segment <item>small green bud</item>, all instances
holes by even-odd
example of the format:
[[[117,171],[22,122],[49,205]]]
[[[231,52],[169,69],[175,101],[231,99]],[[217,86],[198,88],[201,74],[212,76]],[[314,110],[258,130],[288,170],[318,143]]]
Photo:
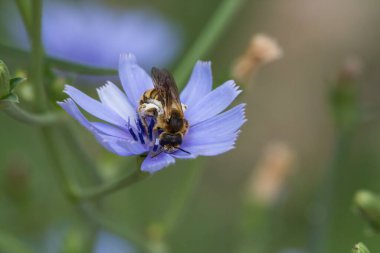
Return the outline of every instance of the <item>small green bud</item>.
[[[344,64],[339,72],[337,77],[333,84],[330,96],[330,100],[332,112],[337,126],[339,130],[345,132],[349,132],[355,128],[359,122],[360,118],[358,91],[359,85],[359,77],[362,69],[361,64],[358,60],[355,61],[349,58]]]
[[[4,98],[9,95],[10,91],[10,78],[8,69],[4,62],[0,60],[0,99],[3,98]]]
[[[359,210],[362,215],[369,223],[376,232],[380,232],[380,197],[369,191],[361,190],[356,193],[354,199],[354,203],[355,205]]]
[[[352,252],[353,253],[370,253],[370,251],[368,249],[363,243],[360,242],[358,243],[353,247]]]

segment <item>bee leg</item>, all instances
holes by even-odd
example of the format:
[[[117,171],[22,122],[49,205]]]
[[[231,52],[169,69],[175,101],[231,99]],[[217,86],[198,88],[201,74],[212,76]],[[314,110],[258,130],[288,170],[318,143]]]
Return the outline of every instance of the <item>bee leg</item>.
[[[155,120],[153,119],[156,119],[158,113],[157,112],[157,106],[153,104],[149,103],[141,103],[138,109],[138,113],[140,117],[142,125],[143,130],[145,131],[146,135],[149,135],[149,138],[151,141],[152,135],[150,128],[151,122]],[[150,117],[150,121],[148,125],[148,122],[147,122]]]

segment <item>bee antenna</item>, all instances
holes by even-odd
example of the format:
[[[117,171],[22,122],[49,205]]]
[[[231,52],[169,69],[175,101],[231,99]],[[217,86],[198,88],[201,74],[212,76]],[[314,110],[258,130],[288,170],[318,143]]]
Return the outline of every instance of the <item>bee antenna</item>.
[[[180,150],[188,154],[192,154],[190,152],[185,150],[181,148],[178,148],[178,150]]]

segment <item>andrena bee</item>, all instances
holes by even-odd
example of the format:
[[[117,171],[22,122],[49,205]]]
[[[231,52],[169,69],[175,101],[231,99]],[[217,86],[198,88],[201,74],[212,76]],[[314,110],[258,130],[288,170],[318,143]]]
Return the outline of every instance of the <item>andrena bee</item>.
[[[161,70],[153,67],[151,72],[155,88],[145,91],[140,100],[138,111],[141,119],[147,131],[149,127],[146,119],[154,120],[155,124],[152,132],[156,135],[159,146],[159,149],[157,155],[162,152],[171,153],[177,150],[181,150],[187,153],[190,153],[180,148],[182,140],[189,127],[188,121],[185,119],[184,112],[186,108],[180,101],[178,89],[172,75],[166,70]]]

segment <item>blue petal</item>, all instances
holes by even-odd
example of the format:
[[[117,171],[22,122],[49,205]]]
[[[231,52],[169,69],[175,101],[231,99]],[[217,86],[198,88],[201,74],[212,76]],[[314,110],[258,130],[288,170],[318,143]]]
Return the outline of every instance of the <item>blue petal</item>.
[[[129,154],[133,155],[137,155],[145,153],[148,151],[146,146],[142,145],[140,142],[127,140],[111,136],[102,136],[102,141],[106,143],[111,145],[115,145],[120,148],[122,149]]]
[[[107,82],[107,84],[97,89],[98,94],[101,102],[111,110],[115,112],[122,118],[127,122],[131,121],[134,122],[136,115],[136,111],[132,105],[131,105],[126,96],[116,85],[111,82]]]
[[[138,65],[135,56],[132,54],[121,54],[119,62],[119,74],[121,82],[130,102],[134,108],[137,108],[141,97],[146,90],[153,88],[153,84],[152,80],[148,74]]]
[[[96,137],[97,141],[101,144],[108,150],[116,154],[123,156],[132,155],[130,151],[122,146],[117,142],[115,141],[111,142],[107,140],[113,136],[118,136],[117,140],[120,142],[124,142],[129,143],[130,146],[135,145],[131,137],[126,134],[125,135],[119,130],[113,126],[102,123],[93,123],[88,121],[80,111],[72,99],[69,98],[63,102],[59,102],[57,103],[82,125],[90,131]]]
[[[197,155],[211,156],[223,153],[233,148],[237,137],[239,133],[239,129],[246,120],[244,111],[245,105],[241,104],[227,111],[212,118],[190,127],[189,131],[185,136],[181,148],[182,148],[188,151],[192,154]]]
[[[116,125],[123,126],[127,124],[118,114],[111,110],[109,108],[98,101],[88,96],[77,89],[69,85],[65,85],[64,92],[70,96],[76,103],[86,111],[94,116],[98,118]]]
[[[169,154],[175,158],[180,159],[193,159],[197,157],[197,155],[195,154],[187,153],[180,150],[177,151],[171,154]]]
[[[175,159],[170,155],[163,152],[161,154],[157,156],[152,158],[150,153],[146,158],[145,158],[141,166],[141,170],[146,172],[153,173],[157,171],[162,169],[162,168],[166,167],[175,162]]]
[[[201,98],[205,96],[211,91],[212,87],[212,81],[211,62],[206,62],[198,61],[194,67],[192,74],[189,81],[184,89],[181,94],[180,98],[182,103],[187,105],[189,107],[193,107]]]
[[[90,122],[92,126],[93,126],[102,133],[109,136],[117,137],[117,138],[126,140],[132,142],[134,141],[133,137],[132,137],[128,131],[129,130],[119,128],[106,123],[100,122]]]
[[[218,114],[227,108],[233,101],[238,95],[241,92],[233,81],[227,81],[222,85],[214,90],[203,97],[199,99],[198,103],[194,106],[188,108],[188,110],[184,113],[191,126],[208,119]]]

